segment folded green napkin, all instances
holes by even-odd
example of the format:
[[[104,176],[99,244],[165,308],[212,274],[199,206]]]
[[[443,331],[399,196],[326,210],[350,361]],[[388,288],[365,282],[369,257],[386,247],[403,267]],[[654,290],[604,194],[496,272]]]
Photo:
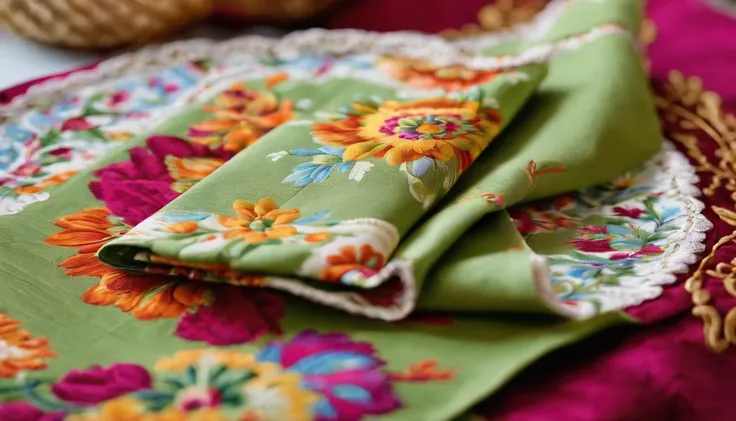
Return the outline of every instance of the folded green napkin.
[[[282,39],[246,38],[216,44],[189,42],[117,59],[79,78],[20,113],[8,107],[9,119],[1,123],[3,138],[37,147],[38,167],[16,166],[13,148],[9,181],[0,177],[4,203],[31,205],[0,221],[0,417],[23,412],[29,419],[106,420],[358,421],[370,417],[398,420],[446,421],[454,419],[540,356],[614,324],[633,322],[621,309],[653,297],[695,249],[698,206],[690,197],[691,168],[675,151],[662,146],[655,113],[634,39],[642,9],[639,0],[571,0],[552,2],[533,24],[516,32],[452,42],[428,35],[317,31],[291,34]]]

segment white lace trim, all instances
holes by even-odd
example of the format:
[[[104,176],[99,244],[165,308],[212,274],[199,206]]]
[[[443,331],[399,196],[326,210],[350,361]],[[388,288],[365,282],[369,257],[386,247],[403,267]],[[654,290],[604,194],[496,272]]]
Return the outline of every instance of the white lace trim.
[[[574,318],[588,318],[603,312],[618,311],[661,296],[662,286],[675,282],[677,274],[687,272],[688,266],[698,261],[697,254],[704,251],[705,233],[714,226],[701,212],[704,208],[704,204],[694,196],[700,196],[700,191],[696,186],[698,179],[695,170],[686,157],[667,140],[659,152],[645,164],[645,168],[653,168],[656,175],[650,182],[661,187],[666,198],[680,202],[687,221],[678,231],[674,231],[668,236],[671,246],[666,248],[664,252],[645,263],[637,265],[637,275],[621,281],[621,285],[613,287],[601,287],[596,297],[606,303],[602,311],[597,311],[593,305],[582,305],[574,307],[561,302],[553,290],[549,264],[546,256],[532,255],[532,261],[538,294],[542,300],[549,308],[562,315]]]
[[[569,5],[589,0],[553,0],[533,21],[500,34],[490,34],[457,41],[449,41],[437,36],[411,32],[378,33],[360,30],[335,30],[313,29],[291,33],[280,39],[254,35],[240,37],[225,41],[218,41],[198,39],[174,42],[161,46],[149,47],[103,61],[92,69],[77,71],[63,78],[53,78],[30,87],[26,93],[16,97],[8,104],[0,106],[0,117],[11,117],[29,108],[40,98],[126,75],[157,70],[179,63],[207,58],[223,58],[235,54],[263,55],[287,59],[299,54],[312,53],[366,53],[399,55],[429,60],[436,65],[459,64],[480,69],[498,69],[545,61],[559,54],[575,50],[584,44],[609,35],[618,35],[634,40],[630,31],[615,24],[606,24],[593,28],[587,32],[558,41],[534,46],[517,55],[478,56],[482,51],[498,44],[514,40],[537,40],[547,33]]]

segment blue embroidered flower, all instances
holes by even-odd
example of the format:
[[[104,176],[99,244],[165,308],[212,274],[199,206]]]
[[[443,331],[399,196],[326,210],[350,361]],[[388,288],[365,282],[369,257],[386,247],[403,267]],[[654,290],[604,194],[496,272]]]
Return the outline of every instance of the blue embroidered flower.
[[[300,188],[304,187],[312,183],[321,183],[325,181],[335,169],[341,173],[349,173],[348,178],[352,180],[360,181],[365,173],[374,165],[369,162],[344,162],[343,159],[344,148],[340,148],[325,146],[315,149],[297,149],[273,153],[268,155],[274,162],[288,155],[302,157],[311,157],[311,162],[299,163],[283,181],[284,183],[293,182],[295,187]]]

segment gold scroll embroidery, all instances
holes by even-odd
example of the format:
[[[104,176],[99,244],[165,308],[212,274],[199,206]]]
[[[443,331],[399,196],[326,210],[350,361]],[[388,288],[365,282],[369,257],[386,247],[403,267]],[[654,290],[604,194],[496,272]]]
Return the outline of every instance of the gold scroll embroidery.
[[[672,129],[665,132],[667,136],[683,145],[687,153],[695,164],[696,171],[710,180],[702,192],[709,197],[726,192],[736,206],[736,115],[722,112],[720,96],[714,92],[704,91],[701,80],[695,76],[687,78],[680,72],[672,71],[663,92],[655,97],[655,101],[662,114],[663,121],[671,124]],[[736,229],[730,234],[722,237],[714,246],[685,283],[685,288],[692,295],[693,305],[692,314],[703,319],[705,341],[708,347],[717,352],[722,352],[732,344],[736,345],[736,307],[730,309],[724,316],[710,303],[711,297],[704,287],[705,275],[722,280],[725,289],[731,296],[736,297],[736,258],[726,262],[719,262],[716,253],[722,246],[736,241]],[[711,208],[720,219],[732,226],[736,226],[736,211],[713,205]],[[710,142],[714,142],[715,150],[714,159],[710,159],[701,149],[703,145],[693,133],[695,131],[705,134]]]

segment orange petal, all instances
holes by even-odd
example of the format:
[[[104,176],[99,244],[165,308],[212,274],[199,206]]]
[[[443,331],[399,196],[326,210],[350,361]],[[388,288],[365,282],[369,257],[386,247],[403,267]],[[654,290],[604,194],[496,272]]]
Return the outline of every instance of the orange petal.
[[[173,294],[174,298],[185,306],[190,307],[197,305],[203,304],[207,301],[207,297],[210,291],[208,287],[198,282],[184,282],[178,286],[177,286]]]
[[[344,152],[343,159],[346,162],[361,160],[374,156],[385,149],[389,147],[389,145],[376,142],[361,142],[349,146]]]
[[[166,227],[170,231],[176,233],[188,234],[197,231],[198,227],[197,223],[193,221],[183,221],[171,224]]]
[[[256,214],[259,218],[264,216],[270,212],[278,209],[278,207],[273,199],[267,198],[262,198],[257,201],[254,208]]]
[[[250,128],[246,126],[241,126],[228,132],[223,138],[223,140],[229,150],[239,151],[253,144],[259,139],[259,135]]]
[[[281,73],[276,73],[271,75],[266,78],[265,82],[265,86],[270,89],[279,84],[289,79],[289,74],[284,72],[279,72]]]
[[[48,236],[45,241],[50,245],[68,247],[77,247],[87,245],[103,243],[108,241],[112,238],[106,231],[94,230],[66,229]]]
[[[251,203],[247,201],[243,200],[238,200],[233,203],[233,208],[236,213],[249,222],[251,222],[256,219],[257,213],[258,212],[254,211],[255,206]]]
[[[284,225],[267,228],[265,232],[268,238],[274,238],[272,239],[288,237],[297,234],[297,230],[292,226]]]
[[[310,243],[315,243],[322,242],[330,238],[331,237],[331,233],[327,232],[317,232],[319,233],[315,233],[307,234],[305,237],[305,241],[309,242]]]
[[[243,234],[243,238],[246,242],[251,243],[259,243],[265,241],[269,238],[265,232],[256,231],[253,231]]]
[[[232,229],[227,231],[222,235],[226,239],[245,238],[246,234],[252,231],[248,228],[243,227],[245,228]]]
[[[222,119],[217,119],[215,120],[206,120],[192,125],[191,128],[201,131],[210,132],[217,132],[227,130],[229,130],[238,125],[238,121],[234,120]]]
[[[228,216],[223,216],[221,215],[216,217],[218,223],[226,227],[232,228],[236,227],[240,227],[249,222],[238,217]]]
[[[274,221],[274,225],[282,225],[287,224],[297,219],[300,215],[300,211],[296,209],[288,209],[284,210],[275,210],[268,213],[264,215],[263,219],[270,219]]]
[[[82,253],[69,257],[60,264],[58,266],[65,269],[65,273],[69,276],[86,276],[101,277],[115,270],[101,262],[94,253]]]

